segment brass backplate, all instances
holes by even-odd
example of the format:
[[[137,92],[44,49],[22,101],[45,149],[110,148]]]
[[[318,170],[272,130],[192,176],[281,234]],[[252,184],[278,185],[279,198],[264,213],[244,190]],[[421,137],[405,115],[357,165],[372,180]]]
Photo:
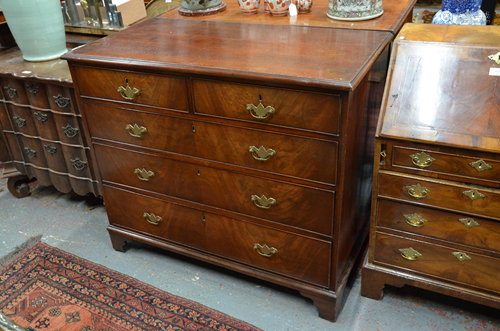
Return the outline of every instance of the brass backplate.
[[[431,166],[432,164],[435,159],[426,153],[424,152],[413,154],[409,156],[412,160],[413,164],[421,168],[425,168]]]
[[[144,181],[148,181],[155,176],[155,173],[151,171],[149,171],[144,168],[142,170],[138,168],[136,168],[134,172],[140,180]]]
[[[466,226],[468,228],[480,226],[480,224],[478,222],[471,218],[463,218],[459,219],[459,223],[460,222]]]
[[[132,137],[141,138],[146,132],[147,134],[147,130],[146,128],[142,126],[140,127],[136,124],[133,126],[129,124],[126,127],[126,129]]]
[[[250,104],[247,105],[247,109],[254,118],[261,119],[265,119],[269,117],[270,115],[275,113],[275,109],[274,108],[270,106],[264,107],[262,103],[258,103],[260,104],[257,106]]]
[[[155,215],[151,213],[151,214],[145,212],[143,215],[144,218],[150,223],[154,225],[158,225],[162,220],[163,219],[159,216],[155,216]]]
[[[257,243],[255,244],[254,245],[254,249],[261,255],[266,257],[270,257],[278,252],[278,251],[276,248],[267,246],[267,244],[263,245]]]
[[[427,220],[421,216],[417,213],[413,213],[415,214],[405,214],[404,216],[408,224],[414,227],[422,227]]]
[[[268,198],[263,195],[260,197],[256,195],[252,195],[251,198],[251,199],[257,207],[264,209],[269,209],[271,206],[276,204],[276,200],[273,198],[272,197]]]
[[[485,198],[484,194],[474,189],[472,189],[470,190],[464,191],[463,194],[468,197],[472,200],[483,199]]]
[[[472,162],[469,163],[469,165],[479,172],[492,169],[492,166],[486,163],[484,160],[480,159],[480,160]]]
[[[276,154],[276,152],[272,149],[267,149],[263,146],[262,146],[258,148],[254,146],[249,146],[249,151],[256,160],[265,161]]]
[[[467,253],[461,252],[453,252],[452,255],[456,257],[460,262],[468,260],[471,260],[471,257],[466,254]]]
[[[406,259],[412,261],[418,260],[422,255],[422,254],[415,250],[411,247],[407,248],[401,249],[398,250],[401,252],[401,256]]]
[[[417,199],[419,199],[427,197],[430,192],[430,190],[422,186],[418,183],[417,184],[409,186],[406,186],[406,188],[408,192],[409,195]]]

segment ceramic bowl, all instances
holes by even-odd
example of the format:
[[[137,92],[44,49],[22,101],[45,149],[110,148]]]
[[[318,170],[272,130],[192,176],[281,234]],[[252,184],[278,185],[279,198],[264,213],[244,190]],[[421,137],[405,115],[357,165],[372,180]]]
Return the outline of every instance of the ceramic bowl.
[[[269,0],[269,5],[271,14],[274,16],[285,16],[287,15],[289,6],[290,6],[291,0]]]
[[[260,2],[260,0],[238,0],[238,3],[243,14],[246,15],[252,15],[257,13]]]

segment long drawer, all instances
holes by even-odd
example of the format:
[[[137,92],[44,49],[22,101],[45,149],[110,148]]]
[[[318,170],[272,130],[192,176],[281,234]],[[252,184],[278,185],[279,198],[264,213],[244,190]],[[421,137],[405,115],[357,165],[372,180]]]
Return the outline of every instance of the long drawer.
[[[445,212],[434,209],[409,204],[393,202],[381,199],[378,199],[377,214],[377,226],[383,227],[420,235],[427,237],[435,238],[470,246],[496,251],[500,251],[500,222],[493,221],[478,217],[473,217],[463,214]]]
[[[404,269],[410,272],[414,271],[423,274],[439,278],[443,280],[456,282],[465,287],[474,287],[496,292],[500,293],[500,283],[497,278],[500,273],[500,259],[464,251],[457,250],[450,247],[435,245],[421,241],[413,240],[381,233],[377,233],[376,240],[376,246],[374,259],[375,263],[380,263]],[[408,257],[414,259],[409,261]]]
[[[499,218],[500,202],[500,191],[498,190],[470,185],[461,185],[450,181],[434,180],[425,177],[394,174],[379,172],[378,187],[378,195],[381,197],[388,197],[425,205],[439,207],[469,213]]]
[[[85,113],[92,137],[177,153],[236,165],[334,185],[336,181],[337,157],[338,146],[336,142],[312,139],[215,124],[152,113],[142,112],[92,104],[84,104]]]
[[[313,93],[300,91],[280,89],[229,82],[221,82],[196,79],[192,79],[195,110],[198,113],[280,126],[285,126],[312,131],[322,132],[335,135],[339,133],[340,95]]]
[[[117,183],[163,194],[276,222],[331,236],[333,219],[334,192],[310,188],[262,178],[250,176],[174,160],[145,153],[131,152],[124,149],[113,148],[98,144],[94,144],[97,158],[100,165],[100,170],[103,181]]]
[[[235,261],[313,283],[322,286],[328,286],[328,282],[330,259],[330,244],[319,240],[296,235],[201,211],[170,203],[110,187],[104,186],[104,198],[109,219],[111,224],[135,230],[146,235],[191,247]]]

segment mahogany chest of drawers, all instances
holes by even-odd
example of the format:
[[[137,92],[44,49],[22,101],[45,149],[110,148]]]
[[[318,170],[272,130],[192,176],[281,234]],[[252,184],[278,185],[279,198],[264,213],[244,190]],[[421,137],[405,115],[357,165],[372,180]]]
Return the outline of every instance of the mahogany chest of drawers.
[[[377,131],[369,256],[362,275],[362,295],[377,299],[382,298],[384,284],[398,286],[411,285],[495,307],[500,307],[500,282],[498,276],[500,269],[500,89],[498,82],[500,71],[500,33],[493,27],[478,27],[427,25],[405,25],[396,39],[391,58],[386,89]]]
[[[100,189],[94,175],[89,152],[81,122],[81,118],[67,62],[63,60],[56,60],[36,63],[24,61],[18,48],[14,48],[0,53],[0,87],[0,125],[9,155],[8,160],[4,160],[4,176],[9,178],[8,185],[9,190],[16,198],[29,194],[29,188],[23,184],[36,177],[42,186],[54,185],[56,189],[64,193],[72,191],[80,195],[92,193],[96,196],[100,195]]]
[[[322,317],[335,321],[338,315],[347,278],[367,232],[373,146],[367,133],[375,118],[368,108],[370,69],[394,36],[389,32],[297,27],[156,18],[66,54],[75,84],[87,133],[91,139],[110,224],[108,228],[115,249],[122,250],[126,241],[138,240],[298,290],[305,296],[312,298]]]

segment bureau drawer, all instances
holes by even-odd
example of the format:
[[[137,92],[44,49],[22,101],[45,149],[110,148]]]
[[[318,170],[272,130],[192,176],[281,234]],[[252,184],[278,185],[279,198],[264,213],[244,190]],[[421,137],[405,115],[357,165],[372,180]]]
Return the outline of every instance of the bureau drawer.
[[[428,173],[439,173],[464,177],[468,177],[491,180],[500,182],[500,161],[476,158],[465,156],[450,154],[427,150],[409,148],[407,147],[394,146],[392,150],[393,156],[392,160],[393,166],[398,167],[410,168],[418,170],[424,170],[423,174]]]
[[[497,222],[477,217],[473,217],[462,214],[449,213],[429,208],[379,199],[378,201],[377,226],[383,227],[420,235],[449,241],[455,243],[496,251],[500,251],[500,222]]]
[[[34,121],[36,121],[32,115],[32,109],[29,107],[24,107],[16,106],[12,104],[5,104],[8,116],[12,124],[14,131],[18,132],[35,137],[38,136],[38,132]]]
[[[79,89],[82,96],[104,99],[128,102],[151,106],[183,111],[188,111],[186,83],[185,78],[141,73],[136,73],[125,71],[109,70],[74,66],[76,76],[78,80]],[[136,94],[130,90],[136,89]],[[130,87],[129,92],[126,87]]]
[[[450,281],[457,282],[466,287],[474,287],[496,292],[500,292],[500,283],[497,278],[500,273],[500,259],[495,258],[447,247],[385,234],[377,233],[376,239],[374,259],[375,263],[382,263],[386,265],[399,267],[411,273],[412,271]],[[415,255],[408,251],[402,252],[400,250],[410,248],[422,255],[415,260],[407,260]],[[404,253],[407,258],[403,258]]]
[[[98,138],[207,159],[265,171],[334,185],[336,180],[337,156],[337,143],[322,140],[312,139],[216,124],[151,113],[116,108],[91,104],[84,104],[85,113],[92,138]],[[132,136],[133,132],[139,133],[140,138]],[[311,166],[311,163],[322,166]],[[142,127],[143,132],[138,131]],[[132,128],[137,127],[137,131]]]
[[[328,280],[330,260],[330,244],[322,241],[275,230],[222,216],[197,210],[109,187],[105,185],[103,194],[110,223],[134,230],[141,233],[199,249],[226,258],[294,278],[300,279],[323,286],[328,286]],[[149,213],[149,221],[145,217],[145,213]],[[266,251],[266,244],[271,252]],[[157,221],[160,216],[162,221]]]
[[[499,218],[500,202],[500,191],[498,190],[470,185],[460,185],[453,182],[441,180],[432,180],[428,178],[417,176],[401,175],[379,172],[378,187],[379,196],[399,199],[423,205],[432,206],[470,213],[477,215],[481,215]]]
[[[339,133],[340,95],[313,93],[298,91],[263,87],[252,85],[193,79],[193,90],[195,106],[195,111],[198,113],[280,126],[287,126],[312,131],[317,131],[335,135]],[[258,107],[261,102],[263,107]]]
[[[95,150],[100,169],[102,180],[121,184],[167,195],[239,213],[244,214],[331,236],[333,219],[334,192],[310,188],[222,170],[215,169],[143,153],[130,152],[122,149],[108,147],[95,143]]]

